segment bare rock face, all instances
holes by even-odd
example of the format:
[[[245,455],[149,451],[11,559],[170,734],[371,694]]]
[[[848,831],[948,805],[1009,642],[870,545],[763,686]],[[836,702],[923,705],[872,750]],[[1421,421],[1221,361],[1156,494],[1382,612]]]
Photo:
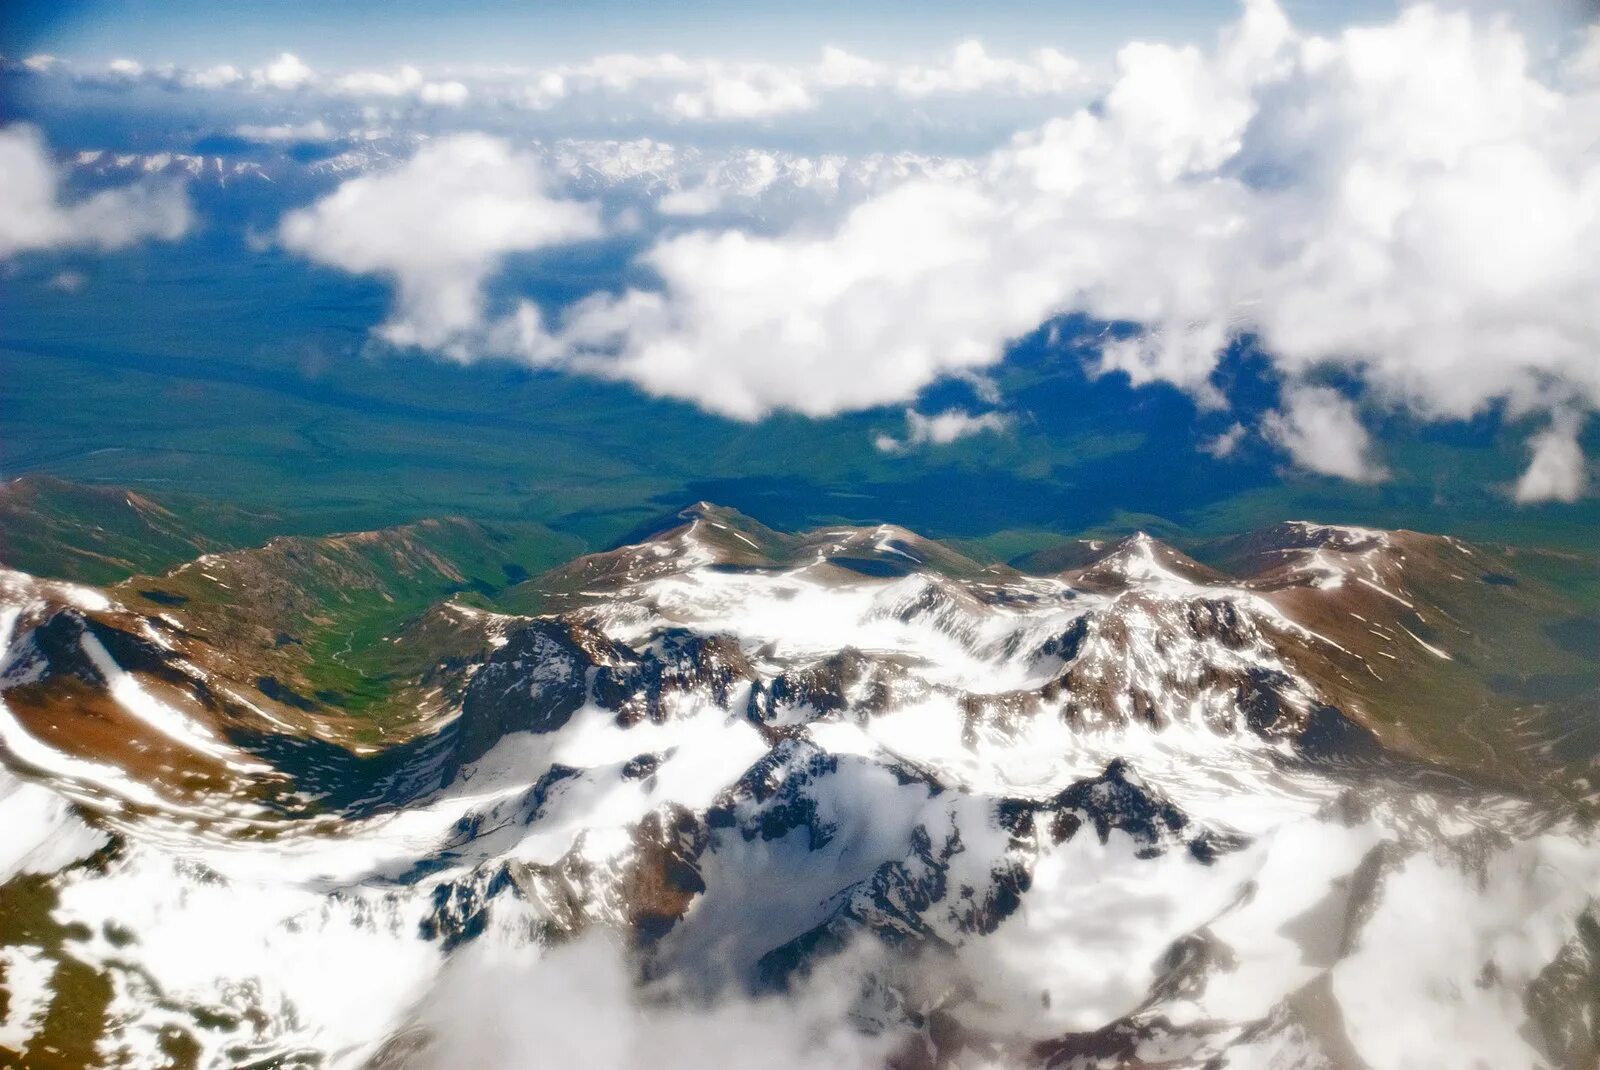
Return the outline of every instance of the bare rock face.
[[[1055,797],[1050,807],[1055,813],[1049,829],[1054,843],[1069,840],[1087,825],[1105,845],[1114,829],[1133,839],[1138,857],[1151,858],[1175,848],[1187,850],[1196,860],[1209,865],[1218,854],[1240,848],[1246,842],[1240,838],[1192,829],[1192,822],[1178,807],[1148,787],[1124,759],[1114,759],[1099,776],[1073,784]]]
[[[578,622],[555,620],[532,621],[506,636],[506,642],[475,673],[465,693],[457,733],[457,762],[464,765],[480,757],[505,735],[517,732],[549,733],[561,729],[588,697],[590,670],[632,663],[634,656],[599,632]]]
[[[595,699],[602,706],[616,711],[619,725],[627,726],[645,720],[660,724],[670,717],[672,705],[681,697],[708,699],[723,709],[728,707],[738,686],[751,682],[757,676],[738,642],[730,636],[702,636],[691,631],[674,629],[660,633],[642,653],[619,664],[599,666],[594,683]]]

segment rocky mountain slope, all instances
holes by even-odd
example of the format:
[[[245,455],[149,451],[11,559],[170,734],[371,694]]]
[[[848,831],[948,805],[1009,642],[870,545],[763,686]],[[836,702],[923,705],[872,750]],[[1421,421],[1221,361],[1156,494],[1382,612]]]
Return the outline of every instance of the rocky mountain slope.
[[[1291,523],[1185,553],[1142,535],[1062,552],[1063,571],[983,563],[894,526],[783,533],[702,502],[622,547],[523,579],[505,548],[465,521],[266,544],[99,589],[7,571],[0,580],[0,880],[0,1052],[29,1066],[314,1066],[741,1065],[739,1043],[767,1065],[1147,1067],[1592,1067],[1600,1057],[1600,836],[1596,832],[1596,669],[1575,608],[1506,553],[1435,536]]]

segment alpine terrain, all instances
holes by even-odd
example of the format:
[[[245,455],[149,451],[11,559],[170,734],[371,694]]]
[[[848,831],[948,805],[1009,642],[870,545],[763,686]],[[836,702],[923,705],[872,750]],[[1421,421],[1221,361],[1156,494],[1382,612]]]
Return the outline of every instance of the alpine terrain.
[[[699,503],[609,551],[538,572],[508,532],[456,519],[232,549],[187,538],[170,515],[129,503],[158,522],[165,553],[194,560],[101,587],[6,570],[0,583],[0,1061],[32,1067],[324,1067],[633,1066],[1545,1068],[1592,1070],[1600,1060],[1600,696],[1592,623],[1539,556],[1430,535],[1293,522],[1180,550],[1146,536],[1062,544],[998,565],[891,525],[778,533],[737,512]],[[130,560],[138,531],[125,527],[113,545]]]

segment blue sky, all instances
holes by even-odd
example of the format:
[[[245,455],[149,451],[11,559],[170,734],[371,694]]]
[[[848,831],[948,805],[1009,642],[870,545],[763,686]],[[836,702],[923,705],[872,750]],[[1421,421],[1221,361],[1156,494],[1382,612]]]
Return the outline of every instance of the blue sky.
[[[1003,48],[1026,48],[1049,42],[1083,58],[1104,58],[1129,38],[1206,42],[1238,11],[1230,0],[1139,1],[1115,4],[1078,0],[1049,3],[1003,0],[978,5],[950,0],[906,0],[778,2],[771,0],[693,0],[671,4],[618,0],[546,0],[532,4],[484,0],[447,4],[414,0],[276,0],[272,3],[192,0],[50,0],[8,4],[3,47],[12,56],[46,52],[87,60],[122,56],[187,64],[251,61],[287,49],[314,63],[331,66],[402,61],[417,63],[521,63],[576,58],[601,52],[667,49],[689,54],[779,59],[809,54],[829,42],[891,59],[974,35]],[[1388,17],[1397,6],[1390,0],[1302,0],[1285,5],[1297,25],[1325,32],[1347,23]]]

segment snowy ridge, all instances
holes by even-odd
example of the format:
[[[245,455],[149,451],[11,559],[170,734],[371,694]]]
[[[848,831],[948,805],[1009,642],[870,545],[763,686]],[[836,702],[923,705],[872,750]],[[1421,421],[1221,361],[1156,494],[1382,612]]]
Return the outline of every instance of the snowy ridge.
[[[483,653],[458,667],[449,717],[383,753],[351,754],[270,726],[295,715],[183,631],[183,607],[152,621],[92,591],[7,576],[0,744],[12,769],[0,790],[0,871],[49,882],[49,920],[3,950],[10,1001],[0,1045],[19,1053],[41,1036],[59,970],[89,970],[108,985],[102,1030],[87,1042],[103,1061],[156,1066],[179,1033],[204,1067],[315,1056],[332,1066],[524,1066],[528,1051],[492,1024],[498,988],[555,1044],[566,1024],[528,993],[621,970],[604,1040],[583,1041],[595,1065],[631,1066],[651,1057],[662,1024],[781,1008],[766,1042],[834,1066],[1579,1066],[1600,1050],[1592,1003],[1600,846],[1594,830],[1542,800],[1491,789],[1395,755],[1340,707],[1322,666],[1348,655],[1295,614],[1345,592],[1304,567],[1321,552],[1381,605],[1415,594],[1385,554],[1408,553],[1408,535],[1296,526],[1248,549],[1276,562],[1235,581],[1141,535],[1114,546],[1083,568],[1044,577],[978,564],[896,527],[785,535],[702,502],[634,545],[580,559],[537,581],[544,616],[504,615],[446,602],[451,626],[481,630]],[[110,697],[142,744],[97,750],[47,729],[63,695]],[[140,760],[151,749],[196,763],[184,779]]]

